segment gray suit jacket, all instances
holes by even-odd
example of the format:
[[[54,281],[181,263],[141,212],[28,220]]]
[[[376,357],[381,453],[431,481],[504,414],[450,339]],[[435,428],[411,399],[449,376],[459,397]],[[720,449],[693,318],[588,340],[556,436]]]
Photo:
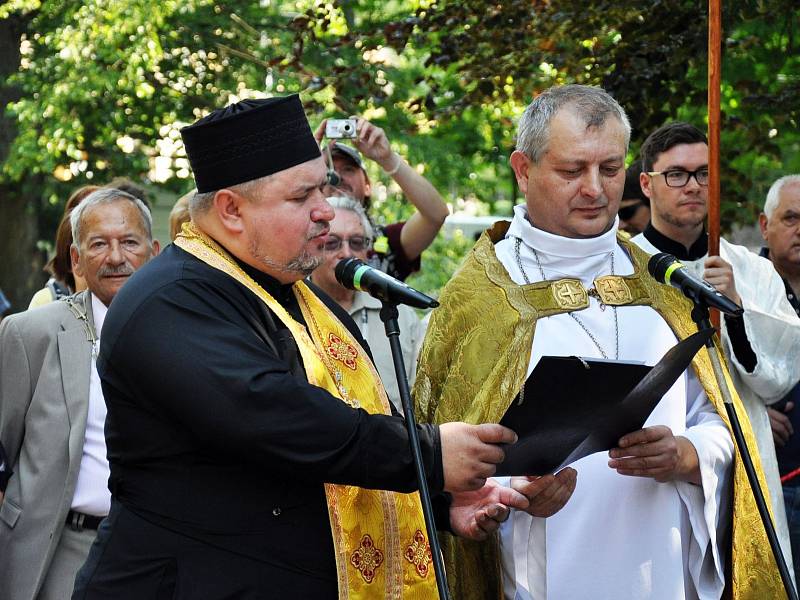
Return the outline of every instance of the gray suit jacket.
[[[35,598],[47,572],[72,502],[83,450],[88,409],[92,348],[87,331],[87,323],[94,330],[89,291],[71,297],[88,318],[87,322],[78,319],[64,300],[8,317],[0,325],[0,438],[5,446],[14,472],[0,507],[0,598],[7,600],[31,600]]]

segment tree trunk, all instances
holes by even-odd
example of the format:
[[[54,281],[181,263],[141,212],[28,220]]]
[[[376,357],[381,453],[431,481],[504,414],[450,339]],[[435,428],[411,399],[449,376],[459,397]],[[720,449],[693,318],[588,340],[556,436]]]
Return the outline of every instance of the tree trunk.
[[[22,186],[0,181],[0,286],[12,305],[11,313],[26,309],[31,296],[43,283],[47,276],[41,271],[46,257],[37,248],[39,229],[33,203],[21,193]],[[27,25],[33,17],[33,12],[25,15],[12,15],[8,18],[0,21],[0,166],[7,160],[10,147],[17,134],[17,122],[4,112],[6,105],[20,98],[20,89],[7,83],[7,78],[18,70],[20,63],[20,39]],[[27,182],[26,189],[38,188]]]

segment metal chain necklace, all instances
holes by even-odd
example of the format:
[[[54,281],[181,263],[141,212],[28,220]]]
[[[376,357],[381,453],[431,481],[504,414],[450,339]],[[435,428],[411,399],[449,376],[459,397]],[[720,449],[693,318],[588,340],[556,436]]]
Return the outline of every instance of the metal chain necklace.
[[[609,357],[595,337],[584,323],[572,312],[566,313],[582,328],[595,345],[604,359],[608,359]],[[522,239],[517,237],[515,243],[515,253],[517,265],[521,272],[526,284],[530,284],[531,282],[522,264],[520,250]],[[619,360],[619,331],[617,310],[617,306],[612,306],[615,328],[615,359]],[[535,259],[543,281],[547,280],[538,254],[535,248],[531,247]],[[615,275],[614,251],[611,252],[611,275]]]
[[[88,311],[91,310],[91,305],[86,306],[86,302],[91,302],[90,298],[85,298],[83,307],[79,306],[78,302],[71,296],[63,298],[69,309],[76,318],[82,323],[87,337],[87,341],[90,342],[92,349],[92,358],[96,359],[98,355],[99,345],[94,328],[90,322],[88,316]]]

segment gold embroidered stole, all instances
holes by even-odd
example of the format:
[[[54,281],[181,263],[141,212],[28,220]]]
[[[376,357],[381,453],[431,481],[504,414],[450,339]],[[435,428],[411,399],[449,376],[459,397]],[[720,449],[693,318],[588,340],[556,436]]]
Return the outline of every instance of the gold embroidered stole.
[[[394,599],[424,600],[436,596],[436,583],[419,494],[404,494],[380,490],[370,490],[346,485],[324,484],[336,557],[339,599]],[[298,346],[309,383],[323,388],[342,401],[373,414],[390,414],[389,402],[376,370],[365,352],[345,327],[303,282],[294,283],[293,289],[309,329],[294,320],[278,302],[240,268],[222,247],[187,222],[175,241],[176,245],[211,266],[225,273],[249,289],[288,327]]]
[[[512,281],[494,253],[494,243],[504,238],[509,223],[497,223],[478,242],[440,296],[441,306],[433,312],[420,357],[413,394],[420,422],[464,421],[470,423],[499,422],[525,381],[537,319],[589,306],[587,300],[577,287],[580,280],[545,281],[521,286]],[[779,575],[737,450],[732,472],[734,517],[732,527],[732,568],[726,575],[732,599],[785,598]],[[465,600],[483,600],[502,597],[498,537],[481,544],[445,535],[442,540],[449,583],[454,597]],[[618,240],[631,256],[635,271],[633,275],[615,277],[624,282],[631,296],[625,303],[632,305],[649,305],[661,315],[680,340],[698,330],[689,317],[691,304],[679,291],[644,275],[649,256],[621,235]],[[727,414],[712,369],[708,352],[704,347],[693,359],[692,365],[710,401],[730,429]],[[754,459],[762,490],[768,494],[750,422],[726,371],[745,439]]]

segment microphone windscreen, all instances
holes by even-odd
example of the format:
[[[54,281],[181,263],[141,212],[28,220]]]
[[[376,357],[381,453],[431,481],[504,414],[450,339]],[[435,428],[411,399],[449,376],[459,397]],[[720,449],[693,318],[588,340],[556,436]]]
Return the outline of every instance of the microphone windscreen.
[[[661,252],[652,256],[649,260],[648,265],[648,270],[652,277],[656,279],[658,282],[665,283],[665,276],[667,271],[670,266],[677,261],[676,257],[668,253]]]
[[[343,286],[349,289],[354,289],[354,283],[353,283],[355,272],[358,268],[360,266],[364,264],[362,261],[355,257],[351,257],[338,262],[334,270],[337,281]]]

